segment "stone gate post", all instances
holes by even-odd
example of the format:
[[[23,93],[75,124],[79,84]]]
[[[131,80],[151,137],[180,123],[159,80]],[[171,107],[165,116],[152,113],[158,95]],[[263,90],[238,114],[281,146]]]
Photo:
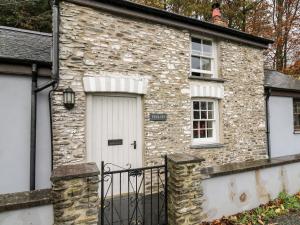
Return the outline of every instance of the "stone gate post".
[[[201,167],[201,163],[205,160],[196,157],[185,154],[174,154],[168,156],[168,170],[169,174],[168,183],[168,225],[197,225],[201,223],[202,211],[202,200],[201,175],[200,171]]]
[[[99,204],[98,187],[99,179],[98,175],[100,174],[99,170],[95,163],[84,163],[82,164],[66,165],[57,167],[53,172],[51,177],[52,185],[52,193],[54,212],[54,225],[67,225],[71,224],[82,225],[97,225],[99,210]]]

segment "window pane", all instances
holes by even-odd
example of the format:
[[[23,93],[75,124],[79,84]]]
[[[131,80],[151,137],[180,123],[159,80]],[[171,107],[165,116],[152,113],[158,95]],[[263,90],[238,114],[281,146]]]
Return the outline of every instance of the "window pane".
[[[300,131],[300,100],[298,99],[294,99],[294,130],[299,131]]]
[[[208,129],[207,132],[207,137],[209,138],[213,137],[213,130],[212,129]]]
[[[201,110],[206,110],[207,109],[206,105],[207,107],[207,102],[201,102]]]
[[[193,123],[193,127],[194,129],[198,129],[199,128],[198,125],[199,127],[199,122],[198,121],[194,121]]]
[[[205,58],[201,58],[201,68],[202,70],[211,71],[211,59]]]
[[[208,110],[213,110],[213,102],[208,102]]]
[[[300,102],[296,102],[295,105],[295,111],[296,113],[300,113]]]
[[[210,121],[207,121],[207,128],[212,128],[212,123],[214,122]]]
[[[199,102],[193,102],[193,108],[197,110],[199,110]]]
[[[200,58],[198,57],[192,56],[192,69],[198,69],[199,71],[200,67]]]
[[[210,56],[212,56],[212,41],[207,40],[203,40],[203,55]]]
[[[296,130],[300,130],[300,114],[295,114],[294,117],[294,129]]]
[[[201,119],[207,119],[207,111],[201,111]]]
[[[206,127],[206,122],[204,121],[200,121],[200,127],[201,129],[205,129]]]
[[[193,104],[193,109],[195,110],[199,110],[199,102],[198,101],[194,101]]]
[[[195,138],[199,138],[198,130],[194,130],[193,133],[193,137]]]
[[[200,130],[200,138],[206,138],[206,130]]]
[[[201,52],[202,51],[201,48],[201,40],[199,39],[192,38],[192,49],[193,51],[197,51]]]
[[[208,119],[213,119],[213,111],[208,111]]]
[[[194,113],[194,119],[200,119],[199,111],[194,111],[193,115]]]
[[[192,76],[196,76],[200,77],[201,75],[201,74],[196,72],[192,72]]]

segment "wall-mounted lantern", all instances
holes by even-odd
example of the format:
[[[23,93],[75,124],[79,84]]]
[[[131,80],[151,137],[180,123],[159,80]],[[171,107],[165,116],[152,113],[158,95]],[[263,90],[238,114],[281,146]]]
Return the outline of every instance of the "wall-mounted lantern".
[[[73,108],[74,108],[75,102],[75,93],[72,88],[68,87],[68,88],[64,90],[63,95],[63,102],[65,107],[69,110]]]

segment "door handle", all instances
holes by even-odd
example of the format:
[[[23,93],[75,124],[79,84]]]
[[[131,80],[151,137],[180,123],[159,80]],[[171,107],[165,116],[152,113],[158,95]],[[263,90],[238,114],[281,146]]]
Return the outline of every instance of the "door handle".
[[[135,141],[131,144],[134,148],[135,150],[137,146],[137,145],[136,141]]]

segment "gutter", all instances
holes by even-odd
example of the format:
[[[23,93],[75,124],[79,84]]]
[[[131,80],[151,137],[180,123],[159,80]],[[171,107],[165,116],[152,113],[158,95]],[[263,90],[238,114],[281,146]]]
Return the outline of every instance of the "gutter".
[[[51,67],[52,63],[50,62],[37,60],[25,59],[21,59],[8,57],[4,57],[0,56],[0,62],[8,63],[10,64],[14,64],[27,65],[38,64],[40,66]]]
[[[49,106],[50,123],[51,145],[51,171],[53,168],[53,143],[52,120],[52,97],[53,91],[57,90],[59,79],[59,60],[58,41],[59,15],[58,0],[53,0],[52,4],[53,14],[53,55],[52,72],[51,81],[48,82],[40,87],[38,87],[37,81],[38,73],[38,69],[37,63],[32,64],[32,82],[31,105],[31,126],[30,149],[30,189],[31,191],[36,189],[36,130],[37,108],[37,93],[46,89],[47,88],[52,86],[52,88],[49,92],[48,96]]]
[[[269,112],[269,100],[272,90],[273,89],[269,88],[267,89],[266,90],[266,99],[265,97],[266,105],[266,127],[267,143],[267,152],[269,159],[271,158],[271,154],[270,139],[270,130],[269,115],[270,117]]]

